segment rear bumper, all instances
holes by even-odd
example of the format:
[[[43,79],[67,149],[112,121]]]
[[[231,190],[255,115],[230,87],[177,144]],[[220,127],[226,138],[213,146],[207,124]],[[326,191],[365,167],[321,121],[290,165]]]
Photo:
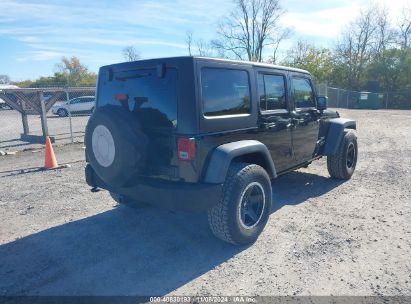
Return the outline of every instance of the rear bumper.
[[[222,184],[197,183],[172,182],[156,180],[148,180],[142,181],[135,185],[128,187],[115,188],[104,183],[97,175],[88,163],[85,169],[86,180],[87,184],[93,187],[101,188],[123,195],[130,197],[139,201],[146,202],[155,205],[173,209],[196,210],[205,210],[210,208],[217,204],[221,197],[222,191]]]

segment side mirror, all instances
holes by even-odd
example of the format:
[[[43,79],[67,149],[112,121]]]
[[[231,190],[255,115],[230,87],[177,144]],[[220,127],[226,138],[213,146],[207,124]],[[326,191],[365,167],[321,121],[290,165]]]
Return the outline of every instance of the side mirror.
[[[317,99],[317,109],[321,112],[323,112],[326,108],[327,110],[328,98],[327,96],[318,96]]]

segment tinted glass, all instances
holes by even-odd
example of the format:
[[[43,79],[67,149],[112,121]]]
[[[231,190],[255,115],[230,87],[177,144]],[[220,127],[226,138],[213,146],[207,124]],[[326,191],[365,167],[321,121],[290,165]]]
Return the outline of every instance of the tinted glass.
[[[258,74],[258,88],[260,99],[260,108],[262,111],[269,110],[282,109],[286,109],[285,84],[285,80],[283,76],[277,75],[262,74]]]
[[[128,97],[128,101],[125,105],[136,114],[137,118],[144,127],[165,128],[177,127],[177,69],[173,68],[167,68],[163,78],[158,77],[156,69],[141,69],[114,73],[112,81],[108,81],[105,74],[100,75],[99,82],[99,93],[97,102],[99,107],[109,104],[118,106],[123,105],[113,97],[117,94],[126,94]]]
[[[240,114],[250,113],[250,92],[248,72],[241,70],[218,69],[214,68],[204,68],[202,71],[202,92],[203,110],[205,116],[214,116]]]
[[[302,78],[293,78],[292,80],[294,93],[295,103],[295,107],[298,108],[311,107],[315,107],[314,93],[313,92],[312,88],[308,79]]]

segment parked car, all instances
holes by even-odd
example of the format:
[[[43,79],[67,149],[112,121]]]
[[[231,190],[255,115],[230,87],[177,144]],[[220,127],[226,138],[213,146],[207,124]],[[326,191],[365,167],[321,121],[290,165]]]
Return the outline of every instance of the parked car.
[[[318,96],[309,73],[304,70],[260,63],[192,57],[173,58],[145,60],[101,67],[99,72],[96,109],[88,122],[85,135],[86,155],[86,181],[91,187],[107,189],[115,200],[121,204],[129,205],[144,202],[172,207],[185,207],[207,210],[209,225],[215,236],[227,242],[235,244],[247,244],[255,241],[263,230],[268,220],[272,203],[272,180],[295,169],[308,166],[311,162],[325,156],[330,176],[337,179],[350,179],[356,167],[358,151],[355,120],[340,118],[339,113],[327,109],[327,97]]]
[[[1,99],[0,100],[0,110],[8,110],[12,109],[6,102]]]
[[[3,90],[18,89],[19,87],[14,85],[8,84],[0,84],[0,91]],[[10,110],[13,108],[7,104],[4,100],[0,98],[0,110]],[[8,97],[14,101],[16,100],[14,94],[9,93],[5,93],[7,96]]]
[[[63,117],[68,116],[69,112],[74,113],[90,113],[94,110],[95,106],[95,97],[93,96],[81,96],[83,97],[74,98],[68,101],[69,102],[56,103],[52,108],[52,113],[61,117]]]

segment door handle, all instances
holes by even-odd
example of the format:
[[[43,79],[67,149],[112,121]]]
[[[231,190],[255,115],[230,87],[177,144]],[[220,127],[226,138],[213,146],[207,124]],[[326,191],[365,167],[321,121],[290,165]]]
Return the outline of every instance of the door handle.
[[[263,128],[268,130],[270,129],[274,129],[282,126],[281,130],[284,127],[288,129],[293,127],[293,124],[289,121],[285,122],[287,123],[267,123],[262,125]]]
[[[305,121],[305,119],[294,118],[292,119],[294,123],[304,123]]]
[[[277,123],[266,123],[262,125],[264,129],[272,129],[276,127],[277,125]]]

